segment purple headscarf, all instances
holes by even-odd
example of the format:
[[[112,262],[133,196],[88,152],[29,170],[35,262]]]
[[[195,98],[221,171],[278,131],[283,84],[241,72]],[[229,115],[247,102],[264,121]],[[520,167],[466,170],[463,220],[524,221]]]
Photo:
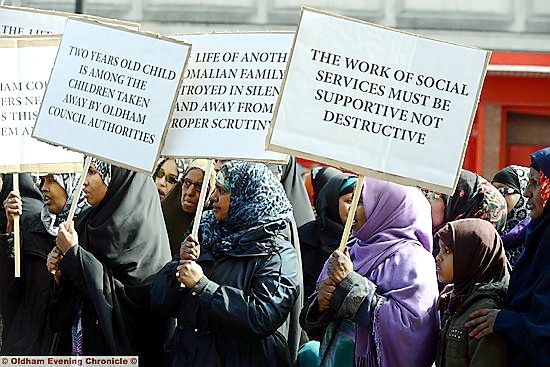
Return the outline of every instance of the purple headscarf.
[[[435,262],[431,253],[432,241],[431,207],[419,189],[367,178],[362,192],[363,206],[366,216],[366,223],[357,231],[356,236],[348,245],[355,272],[366,277],[377,286],[377,294],[384,297],[376,306],[372,323],[372,331],[357,325],[355,358],[358,364],[373,357],[368,355],[374,343],[379,366],[404,366],[419,367],[430,366],[434,361],[436,340],[439,327],[439,322],[435,306],[438,295],[438,291],[435,268]],[[326,278],[326,272],[320,276]]]

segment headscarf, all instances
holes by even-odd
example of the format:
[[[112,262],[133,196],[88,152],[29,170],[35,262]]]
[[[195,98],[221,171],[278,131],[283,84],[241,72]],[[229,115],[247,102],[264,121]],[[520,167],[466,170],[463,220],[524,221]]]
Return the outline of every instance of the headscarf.
[[[550,201],[550,147],[547,147],[532,154],[532,167],[539,171],[540,175],[540,192],[542,200],[543,208],[545,208],[547,203]]]
[[[445,203],[445,213],[444,224],[455,220],[469,218],[479,218],[487,221],[493,224],[499,233],[503,231],[506,224],[507,207],[505,199],[495,187],[482,177],[466,170],[462,170],[460,176],[458,183],[453,196],[441,195]]]
[[[392,361],[410,358],[413,364],[431,357],[433,350],[431,346],[425,345],[421,348],[415,345],[409,345],[412,337],[424,343],[435,342],[436,329],[435,302],[437,294],[437,283],[435,277],[435,264],[431,254],[433,238],[432,234],[430,205],[420,190],[367,177],[362,191],[363,209],[368,220],[356,233],[354,239],[347,244],[355,272],[372,280],[378,287],[377,293],[394,299],[394,304],[386,302],[376,307],[373,313],[372,329],[357,327],[355,342],[355,353],[356,361],[365,361],[373,357],[369,354],[374,342],[376,345],[379,361]],[[409,254],[412,248],[424,255],[411,258],[413,266],[425,269],[434,268],[433,279],[419,278],[426,276],[422,271],[413,272],[406,270],[411,264],[399,264],[391,268],[392,273],[373,275],[378,267],[400,251]],[[408,288],[412,283],[424,285],[416,291],[413,297],[401,290]],[[406,317],[396,304],[405,309],[412,308],[410,315],[416,316]],[[400,350],[406,357],[393,355],[395,350]],[[326,266],[320,279],[324,279],[328,276]],[[399,332],[395,329],[411,329],[410,333],[403,331]]]
[[[455,296],[468,295],[477,283],[488,283],[502,281],[508,278],[507,262],[503,244],[499,234],[491,224],[481,219],[465,219],[447,223],[436,235],[436,239],[443,241],[446,246],[450,248],[453,253],[453,277],[454,291]]]
[[[331,167],[317,167],[311,170],[311,177],[314,196],[312,201],[315,203],[317,199],[317,195],[319,194],[322,189],[331,178],[338,175],[342,173],[341,171],[335,168]]]
[[[108,268],[112,270],[116,278],[128,286],[139,285],[153,275],[170,259],[169,252],[168,239],[163,221],[158,195],[153,182],[148,176],[111,165],[93,158],[93,162],[104,182],[109,182],[107,191],[103,200],[89,211],[81,237],[81,244],[90,251]]]
[[[355,175],[340,173],[330,178],[327,182],[317,196],[316,207],[318,215],[317,219],[319,232],[318,237],[320,247],[324,249],[328,252],[332,252],[337,248],[343,234],[344,226],[341,222],[339,211],[339,200],[341,196],[345,195],[354,190],[357,179]]]
[[[231,192],[230,204],[227,218],[222,222],[218,222],[212,211],[208,211],[203,214],[200,229],[201,243],[215,255],[229,252],[232,248],[244,234],[265,224],[279,220],[292,221],[292,206],[287,198],[282,185],[265,164],[240,161],[229,161],[223,165],[217,176],[218,182]]]
[[[49,211],[46,205],[43,206],[41,213],[41,220],[47,232],[53,236],[57,236],[59,228],[59,225],[67,219],[74,197],[74,191],[80,177],[80,174],[68,173],[64,173],[60,174],[52,174],[53,179],[60,185],[67,195],[67,200],[60,213],[54,214]],[[83,195],[81,194],[78,200],[77,206],[74,214],[76,218],[81,211],[88,205]]]
[[[515,165],[513,165],[505,168],[496,174],[493,179],[493,183],[499,183],[504,184],[513,189],[516,193],[520,194],[520,198],[512,210],[507,215],[507,220],[504,232],[507,233],[528,217],[529,213],[528,204],[528,199],[524,196],[524,192],[527,186],[529,180],[528,178],[529,168]]]
[[[193,213],[184,212],[181,205],[182,191],[182,182],[178,182],[174,188],[169,193],[161,204],[165,222],[169,238],[172,255],[172,257],[178,257],[181,243],[185,232],[193,221],[194,217]],[[182,177],[182,181],[192,169],[200,169],[204,174],[208,163],[213,164],[211,160],[203,159],[197,159],[192,161],[185,171]],[[212,169],[208,187],[207,199],[205,203],[205,208],[209,207],[209,200],[215,188],[215,171]]]
[[[111,181],[112,172],[112,168],[111,164],[100,160],[94,157],[92,157],[91,162],[94,165],[104,184],[108,187]]]
[[[177,168],[178,173],[177,177],[177,181],[180,181],[183,177],[186,172],[186,161],[183,159],[175,158],[163,157],[158,160],[158,162],[154,172],[153,178],[155,178],[157,173],[162,167],[166,161],[171,160],[171,159],[175,161]]]
[[[309,198],[303,181],[298,172],[297,166],[295,158],[291,156],[285,165],[281,165],[269,163],[266,164],[269,169],[275,174],[281,174],[281,181],[287,197],[292,205],[294,218],[297,226],[299,227],[308,222],[315,219]]]

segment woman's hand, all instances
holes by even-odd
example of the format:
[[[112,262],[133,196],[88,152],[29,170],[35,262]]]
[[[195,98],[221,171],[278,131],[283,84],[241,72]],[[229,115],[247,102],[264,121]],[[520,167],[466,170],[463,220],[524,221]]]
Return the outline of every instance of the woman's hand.
[[[47,257],[47,262],[46,264],[48,272],[49,272],[55,275],[54,276],[56,283],[59,283],[61,278],[61,272],[59,269],[59,265],[61,261],[63,258],[63,256],[60,250],[56,247],[54,247]]]
[[[336,288],[336,286],[330,278],[320,282],[320,285],[317,297],[318,307],[319,305],[319,311],[322,312],[329,308],[330,308],[330,303],[334,292]]]
[[[199,280],[204,276],[203,271],[201,266],[194,261],[190,260],[180,260],[180,264],[177,268],[176,276],[177,276],[179,282],[183,284],[186,288],[190,288],[194,287]]]
[[[192,233],[181,243],[180,250],[180,260],[189,260],[196,261],[200,255],[200,245],[197,238]]]
[[[469,314],[470,319],[471,320],[464,324],[466,328],[475,327],[468,335],[477,339],[481,338],[488,335],[493,334],[494,330],[494,324],[497,316],[500,311],[499,309],[480,309]]]
[[[8,233],[13,232],[14,228],[14,217],[17,215],[22,215],[23,207],[22,200],[19,194],[15,191],[11,191],[10,193],[3,203],[7,219],[6,232]]]
[[[334,251],[329,259],[328,264],[328,273],[331,280],[333,281],[334,285],[340,284],[353,270],[353,264],[349,256],[348,250],[346,248],[344,253],[338,250]]]
[[[64,254],[77,244],[78,244],[78,235],[74,227],[74,222],[72,221],[70,222],[64,222],[60,224],[57,238],[56,239],[56,245],[59,250]]]

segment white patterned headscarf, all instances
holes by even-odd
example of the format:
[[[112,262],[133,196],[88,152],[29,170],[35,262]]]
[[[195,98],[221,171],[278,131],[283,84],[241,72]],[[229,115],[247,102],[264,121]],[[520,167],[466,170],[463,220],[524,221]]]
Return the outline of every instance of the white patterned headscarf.
[[[61,174],[51,174],[56,183],[60,185],[67,194],[67,200],[63,208],[60,213],[56,214],[51,213],[45,205],[43,207],[41,213],[41,220],[47,232],[53,236],[57,236],[59,227],[59,225],[67,219],[70,208],[73,201],[74,191],[80,177],[81,173],[63,173]],[[75,213],[75,219],[81,211],[88,205],[82,194],[80,195]]]

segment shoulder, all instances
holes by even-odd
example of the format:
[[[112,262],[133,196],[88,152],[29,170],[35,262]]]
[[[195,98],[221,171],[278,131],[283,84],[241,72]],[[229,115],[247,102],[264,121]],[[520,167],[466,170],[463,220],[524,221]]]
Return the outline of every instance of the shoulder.
[[[435,261],[431,253],[426,250],[421,244],[412,241],[401,244],[394,254],[386,260],[385,265],[387,265],[417,272],[433,272],[435,275]]]

